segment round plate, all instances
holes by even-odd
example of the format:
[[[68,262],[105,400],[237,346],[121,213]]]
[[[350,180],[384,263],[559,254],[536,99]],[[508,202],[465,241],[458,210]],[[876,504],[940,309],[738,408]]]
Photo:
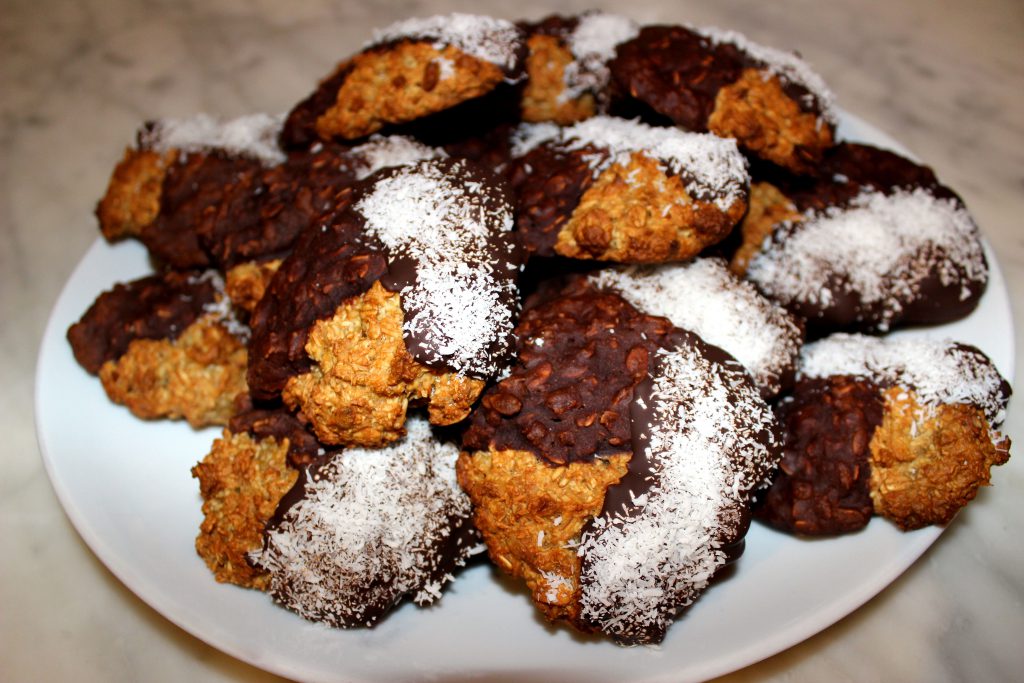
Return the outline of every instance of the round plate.
[[[145,250],[134,241],[111,246],[98,239],[75,270],[55,305],[41,346],[36,383],[37,432],[48,473],[67,514],[88,545],[123,583],[171,621],[217,648],[254,665],[291,678],[312,681],[392,681],[514,676],[516,680],[609,681],[683,681],[704,679],[736,670],[791,646],[834,623],[879,592],[920,556],[943,531],[937,527],[904,534],[879,518],[860,533],[829,540],[803,541],[754,525],[748,534],[745,554],[728,576],[715,583],[671,628],[659,648],[621,648],[603,639],[579,636],[567,628],[549,626],[536,614],[525,592],[483,563],[460,574],[437,605],[426,609],[405,604],[372,630],[335,630],[308,622],[276,606],[266,594],[216,583],[192,546],[201,520],[199,488],[189,469],[207,453],[219,430],[194,431],[182,423],[140,421],[107,400],[98,380],[86,374],[75,362],[64,334],[103,289],[150,272]],[[1013,377],[1012,322],[1006,287],[990,252],[991,280],[980,306],[968,319],[944,327],[900,333],[954,338],[983,348],[1006,377]],[[896,142],[853,116],[843,115],[840,136],[901,150]]]

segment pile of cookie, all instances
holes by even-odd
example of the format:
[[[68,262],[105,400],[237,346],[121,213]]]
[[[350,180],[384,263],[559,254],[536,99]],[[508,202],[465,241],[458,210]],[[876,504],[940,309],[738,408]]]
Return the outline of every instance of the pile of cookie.
[[[67,334],[78,362],[99,378],[109,397],[143,419],[183,418],[196,427],[225,427],[196,467],[204,517],[195,548],[218,580],[260,590],[305,618],[339,627],[371,627],[405,597],[429,605],[470,558],[480,554],[522,581],[544,615],[625,644],[654,644],[725,566],[739,559],[752,518],[802,536],[848,533],[883,515],[904,529],[947,523],[1008,456],[1009,441],[997,432],[1011,389],[980,350],[959,343],[887,338],[890,329],[950,322],[972,312],[985,290],[988,272],[979,232],[960,199],[926,168],[889,151],[837,140],[833,98],[820,77],[795,55],[752,43],[736,33],[683,26],[640,26],[625,17],[592,12],[520,23],[460,14],[403,21],[378,32],[284,116],[258,114],[225,122],[206,117],[148,122],[116,168],[96,212],[105,238],[144,243],[155,272],[104,292]]]

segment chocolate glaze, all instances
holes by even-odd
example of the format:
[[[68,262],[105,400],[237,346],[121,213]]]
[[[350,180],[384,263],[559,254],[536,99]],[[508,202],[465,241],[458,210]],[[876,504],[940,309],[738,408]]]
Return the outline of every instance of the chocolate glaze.
[[[462,440],[466,450],[524,450],[552,464],[560,465],[629,451],[631,447],[630,406],[635,385],[647,376],[650,356],[657,348],[670,348],[675,330],[667,319],[642,314],[616,294],[579,289],[525,311],[515,333],[518,340],[518,363],[508,377],[486,391]]]
[[[586,147],[573,151],[567,151],[545,144],[532,149],[524,156],[511,162],[507,173],[516,198],[516,225],[526,250],[531,255],[554,256],[558,233],[571,216],[586,191],[595,181],[591,158],[607,153],[592,147]]]
[[[721,88],[736,82],[746,68],[760,68],[765,65],[731,44],[719,43],[681,26],[649,26],[642,29],[637,37],[618,46],[615,58],[609,64],[613,78],[622,90],[669,118],[676,124],[693,131],[706,132],[708,120],[714,108],[717,95]],[[821,114],[821,103],[802,85],[782,79],[783,91],[800,106],[803,111]]]
[[[96,374],[106,361],[115,360],[126,352],[130,343],[137,339],[175,339],[203,313],[204,307],[215,300],[216,290],[210,279],[200,279],[198,272],[167,271],[161,274],[144,277],[125,284],[118,284],[98,297],[78,322],[69,328],[67,335],[76,359],[89,373]]]
[[[310,464],[323,453],[323,448],[309,428],[283,407],[272,409],[253,409],[235,415],[228,423],[228,430],[234,433],[248,433],[257,440],[272,438],[280,443],[287,439],[289,445],[287,457],[289,465],[297,469]]]
[[[528,37],[534,35],[543,35],[558,38],[563,41],[567,40],[580,24],[580,17],[576,15],[568,16],[553,14],[535,22],[522,21],[517,24]]]
[[[882,420],[883,404],[881,387],[868,379],[834,376],[829,378],[800,380],[790,397],[780,402],[776,410],[784,434],[783,457],[767,491],[760,493],[753,512],[757,519],[785,532],[808,535],[832,535],[854,532],[866,526],[874,512],[869,490],[870,472],[870,439]]]
[[[811,210],[821,211],[831,207],[844,207],[862,191],[873,190],[890,196],[899,190],[925,189],[934,196],[962,202],[952,190],[939,182],[931,168],[916,163],[894,152],[863,144],[843,142],[827,150],[820,165],[811,174],[798,176],[767,161],[751,159],[750,171],[753,182],[767,182],[778,188],[795,206],[800,213]]]
[[[488,93],[461,103],[451,108],[422,117],[411,122],[386,127],[381,133],[408,135],[430,146],[443,148],[451,157],[471,160],[496,173],[511,157],[510,132],[519,121],[520,85],[501,83]]]
[[[178,161],[168,166],[162,183],[159,212],[154,222],[143,228],[139,237],[156,260],[178,270],[207,267],[213,263],[200,241],[199,235],[204,229],[203,224],[213,216],[224,195],[224,188],[258,175],[263,167],[256,161],[238,156],[228,157],[215,152],[179,154]]]
[[[287,255],[302,231],[326,213],[340,210],[348,195],[344,190],[355,182],[359,157],[346,147],[328,143],[320,146],[316,152],[297,152],[290,155],[285,163],[253,173],[240,174],[235,181],[223,188],[223,198],[210,211],[210,219],[202,222],[198,230],[201,244],[219,268],[226,270],[240,263],[281,258]]]

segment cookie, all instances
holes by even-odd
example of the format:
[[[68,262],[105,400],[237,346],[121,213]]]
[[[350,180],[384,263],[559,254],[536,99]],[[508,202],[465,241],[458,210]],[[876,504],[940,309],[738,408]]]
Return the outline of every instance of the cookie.
[[[364,50],[343,62],[311,94],[290,112],[282,132],[282,142],[289,148],[305,148],[317,140],[354,140],[378,131],[388,124],[400,124],[443,110],[488,93],[501,83],[520,80],[525,50],[521,32],[510,22],[489,17],[456,13],[451,15],[403,20],[376,32],[373,40]]]
[[[354,449],[330,452],[302,471],[298,483],[289,492],[266,527],[264,547],[249,554],[251,565],[269,575],[267,589],[275,601],[307,619],[342,628],[370,627],[407,596],[420,605],[434,604],[458,567],[481,548],[472,522],[470,501],[457,486],[454,469],[458,448],[435,440],[425,419],[412,416],[404,439],[380,450]]]
[[[804,318],[817,335],[834,331],[883,332],[900,325],[945,323],[964,317],[975,308],[987,285],[988,267],[978,228],[957,195],[938,183],[931,171],[889,152],[857,145],[844,145],[831,154],[819,175],[811,179],[775,179],[775,184],[754,196],[770,208],[751,212],[767,223],[779,218],[752,255],[745,253],[747,278],[765,294]],[[746,245],[756,243],[763,229],[751,228]]]
[[[109,398],[142,419],[183,418],[195,427],[226,423],[239,407],[248,403],[245,375],[247,363],[246,341],[249,330],[234,317],[218,276],[212,270],[204,274],[171,271],[122,284],[100,295],[79,321],[70,327],[67,335],[77,362],[91,374],[98,375]]]
[[[293,487],[299,476],[298,471],[289,466],[289,454],[297,450],[292,441],[301,445],[302,439],[294,439],[294,433],[303,431],[297,420],[283,411],[260,415],[242,414],[214,441],[208,454],[192,468],[192,476],[199,480],[203,519],[195,544],[195,549],[218,581],[261,590],[268,590],[270,574],[253,566],[248,560],[248,554],[262,549],[264,531],[284,495]],[[247,427],[258,423],[262,433],[253,434]],[[291,429],[282,429],[288,422]],[[271,424],[277,429],[267,429]]]
[[[682,128],[732,138],[747,152],[800,173],[812,169],[833,143],[836,118],[832,105],[834,97],[818,74],[796,55],[757,44],[736,32],[678,26],[647,26],[635,38],[618,46],[616,56],[609,65],[613,78],[623,91]]]
[[[747,493],[770,471],[778,455],[773,417],[746,373],[727,354],[663,319],[640,313],[618,295],[592,290],[556,298],[525,312],[517,331],[520,355],[509,375],[485,394],[464,436],[458,467],[459,481],[474,502],[476,523],[483,534],[492,560],[505,571],[524,580],[536,605],[548,619],[564,619],[582,631],[603,633],[623,644],[659,643],[675,615],[705,590],[712,575],[739,554],[748,522]]]
[[[946,523],[990,481],[990,468],[1008,461],[1010,441],[995,430],[1003,421],[1010,388],[987,358],[976,348],[949,342],[901,339],[887,340],[857,335],[835,335],[805,347],[795,392],[779,404],[778,411],[785,435],[784,455],[773,481],[755,509],[757,516],[778,529],[805,535],[831,535],[858,531],[878,514],[905,530]]]
[[[687,259],[724,238],[745,213],[748,182],[745,162],[732,141],[705,134],[693,134],[600,115],[559,131],[553,139],[546,137],[556,131],[542,124],[519,131],[513,149],[523,154],[508,171],[517,199],[517,227],[530,254],[638,263],[662,262]]]
[[[463,161],[439,160],[383,171],[367,179],[354,191],[351,204],[330,223],[306,233],[280,267],[252,317],[253,332],[248,377],[253,396],[266,400],[279,396],[311,422],[319,439],[325,443],[379,446],[399,438],[408,402],[426,403],[435,424],[451,424],[464,418],[487,378],[497,374],[509,352],[517,303],[515,279],[519,271],[519,255],[511,238],[512,210],[508,197],[493,177]]]
[[[97,205],[96,213],[102,234],[110,241],[132,236],[142,241],[157,261],[179,270],[208,267],[214,263],[200,242],[199,233],[208,212],[221,202],[225,189],[240,178],[258,175],[263,167],[278,165],[286,158],[276,144],[282,118],[258,114],[224,122],[202,114],[186,119],[165,119],[149,123],[138,132],[136,148],[127,150],[113,173],[105,195]]]

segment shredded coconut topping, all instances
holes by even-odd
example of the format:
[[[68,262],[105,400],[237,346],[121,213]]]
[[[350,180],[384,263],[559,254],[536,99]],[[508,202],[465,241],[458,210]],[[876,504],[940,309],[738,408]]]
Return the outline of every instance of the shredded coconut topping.
[[[803,87],[817,100],[817,104],[824,118],[834,125],[839,121],[835,105],[835,96],[822,77],[804,60],[796,53],[784,51],[757,43],[748,39],[745,35],[733,30],[725,30],[713,27],[691,29],[718,44],[732,44],[753,59],[763,64],[764,68],[784,82],[788,82]]]
[[[725,212],[734,202],[744,200],[749,181],[746,162],[733,139],[721,138],[711,134],[689,133],[676,128],[654,127],[635,121],[606,116],[596,116],[562,130],[560,146],[570,151],[593,147],[608,150],[608,155],[596,155],[591,164],[595,177],[616,162],[627,166],[633,153],[642,153],[666,165],[668,173],[682,176],[688,193],[696,199],[709,200]]]
[[[568,46],[575,60],[566,66],[564,73],[564,82],[565,88],[559,97],[563,101],[578,97],[585,92],[599,92],[606,87],[610,79],[610,71],[607,64],[615,55],[616,46],[633,38],[639,33],[639,24],[623,16],[595,11],[591,11],[581,15],[575,29],[567,38]]]
[[[597,287],[615,290],[635,307],[650,314],[669,318],[675,325],[695,333],[708,343],[720,347],[739,361],[766,395],[776,394],[781,388],[780,377],[794,368],[802,343],[802,332],[792,317],[781,307],[758,293],[755,287],[732,274],[723,260],[715,258],[702,258],[683,264],[623,267],[599,271],[588,278]]]
[[[637,448],[634,457],[648,460],[652,483],[647,493],[632,497],[637,510],[618,515],[597,517],[582,538],[578,553],[583,557],[580,601],[584,618],[623,640],[636,640],[652,632],[663,633],[678,608],[692,603],[727,559],[722,542],[737,531],[748,495],[777,460],[772,413],[740,368],[711,362],[694,346],[658,353],[652,393],[654,419],[641,453]]]
[[[1004,380],[990,360],[976,348],[946,340],[911,338],[880,338],[871,336],[839,333],[805,346],[801,354],[798,376],[813,378],[844,375],[865,377],[879,384],[899,386],[915,391],[920,401],[931,406],[946,404],[969,404],[981,409],[995,428],[1004,421],[1008,396],[1004,391]]]
[[[399,135],[385,136],[374,133],[365,144],[352,148],[351,152],[355,158],[362,161],[356,171],[356,179],[361,180],[384,168],[407,165],[423,160],[446,158],[448,154],[442,149],[428,146],[410,137]]]
[[[520,32],[511,22],[487,16],[460,13],[422,18],[411,18],[397,22],[383,29],[375,30],[370,45],[404,39],[431,40],[438,49],[450,45],[478,59],[498,65],[507,71],[515,68],[518,48],[521,42]]]
[[[159,119],[140,132],[140,147],[162,152],[175,149],[191,153],[219,151],[229,154],[253,158],[268,166],[282,163],[286,157],[276,141],[284,121],[284,115],[272,115],[260,113],[222,121],[206,114],[200,114],[184,119]]]
[[[512,132],[510,136],[511,148],[511,156],[515,158],[523,156],[536,147],[547,142],[557,139],[561,135],[562,128],[553,122],[540,122],[538,123],[520,123]]]
[[[217,270],[210,269],[197,276],[190,277],[190,283],[207,282],[211,283],[216,293],[214,300],[203,306],[203,312],[211,317],[225,329],[243,343],[248,343],[251,336],[251,328],[239,319],[237,312],[225,290],[225,283],[221,274]]]
[[[830,306],[836,295],[825,285],[833,284],[857,295],[865,304],[877,304],[882,307],[880,329],[884,331],[910,301],[916,298],[925,279],[936,275],[943,286],[960,284],[962,301],[970,296],[969,284],[986,283],[988,271],[978,230],[965,208],[955,200],[936,197],[924,189],[900,190],[890,195],[868,190],[854,198],[848,207],[832,207],[820,213],[808,212],[802,221],[783,223],[766,241],[760,252],[751,261],[746,276],[769,296],[786,304],[798,301]]]
[[[443,570],[439,549],[451,533],[456,519],[467,523],[472,511],[470,501],[457,485],[455,471],[458,448],[434,440],[427,420],[414,415],[406,424],[408,432],[403,442],[381,449],[352,449],[339,452],[306,481],[304,496],[287,510],[279,526],[267,533],[265,548],[249,555],[254,564],[271,572],[271,592],[276,600],[308,619],[342,627],[368,625],[408,593],[419,604],[428,604],[439,598],[442,585],[453,578]],[[457,559],[461,565],[472,549],[464,546]]]
[[[385,244],[393,259],[405,256],[416,263],[416,282],[400,291],[405,317],[404,334],[423,340],[435,362],[444,364],[458,372],[490,377],[498,371],[501,359],[491,351],[498,340],[510,342],[517,298],[514,273],[518,272],[518,263],[513,259],[511,242],[500,237],[513,229],[512,208],[496,188],[477,181],[470,176],[465,162],[459,161],[444,167],[429,161],[403,168],[377,182],[371,191],[354,206],[364,216],[367,230]]]

